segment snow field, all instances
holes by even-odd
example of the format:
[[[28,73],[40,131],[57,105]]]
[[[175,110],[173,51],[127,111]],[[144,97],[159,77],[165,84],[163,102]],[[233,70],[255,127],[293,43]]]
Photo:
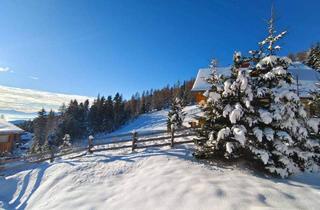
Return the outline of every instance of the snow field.
[[[0,181],[1,185],[7,187],[7,191],[0,190],[0,195],[5,204],[3,209],[134,209],[257,209],[261,208],[266,209],[276,208],[283,209],[316,209],[319,204],[319,174],[306,174],[294,177],[290,180],[273,179],[257,176],[246,170],[231,168],[224,168],[217,166],[210,166],[192,161],[191,151],[182,147],[177,149],[153,149],[135,153],[99,153],[73,160],[59,160],[53,164],[43,163],[37,167],[8,176]],[[6,194],[9,190],[11,194]]]
[[[141,210],[158,209],[193,209],[197,210],[220,209],[317,209],[320,204],[320,174],[302,174],[286,179],[279,179],[262,176],[242,167],[221,165],[217,163],[207,164],[194,160],[192,156],[192,145],[184,145],[171,149],[167,147],[133,151],[126,150],[107,152],[100,152],[73,159],[58,159],[53,163],[45,162],[14,171],[2,171],[3,177],[0,176],[0,209],[75,209],[79,210],[96,209],[137,209]],[[133,130],[147,130],[151,129],[158,130],[165,127],[166,111],[162,111],[144,115],[120,129],[122,134]],[[195,107],[187,107],[188,113],[196,113]]]

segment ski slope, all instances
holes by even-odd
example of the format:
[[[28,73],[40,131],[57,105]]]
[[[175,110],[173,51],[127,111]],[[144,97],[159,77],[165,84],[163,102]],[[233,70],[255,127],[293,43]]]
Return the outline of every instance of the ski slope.
[[[141,115],[136,119],[132,122],[122,127],[116,131],[108,135],[115,135],[123,133],[129,133],[135,130],[135,131],[140,132],[155,130],[163,130],[167,129],[166,122],[167,118],[168,110],[163,110],[159,111],[153,112],[149,114],[143,114]]]
[[[98,209],[136,209],[140,210],[187,209],[318,209],[320,202],[320,174],[301,174],[286,180],[267,177],[253,172],[241,166],[224,165],[217,163],[206,164],[192,159],[192,145],[187,145],[174,148],[154,148],[132,152],[128,150],[109,152],[101,152],[74,159],[59,159],[52,163],[45,162],[14,171],[0,171],[4,176],[0,177],[0,209],[75,209],[79,210]],[[151,129],[155,130],[165,128],[166,111],[160,111],[140,116],[134,121],[123,127],[115,133],[125,133],[133,130],[144,131]],[[188,118],[197,112],[196,107],[187,107]]]

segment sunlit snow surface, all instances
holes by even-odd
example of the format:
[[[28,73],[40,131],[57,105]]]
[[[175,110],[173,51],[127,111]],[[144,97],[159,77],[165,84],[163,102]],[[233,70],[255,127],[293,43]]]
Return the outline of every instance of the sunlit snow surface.
[[[158,149],[139,150],[132,153],[129,149],[115,152],[101,152],[79,158],[69,159],[58,159],[52,164],[47,162],[26,167],[26,168],[13,171],[0,171],[4,176],[0,178],[0,205],[4,209],[75,209],[79,210],[96,209],[108,210],[129,209],[145,210],[156,209],[200,209],[204,210],[223,209],[318,209],[320,202],[320,174],[301,174],[286,180],[265,177],[239,166],[224,165],[216,163],[206,164],[194,160],[192,156],[192,144],[171,149],[169,147]],[[136,130],[161,129],[165,127],[166,111],[161,111],[143,115],[136,120],[120,129],[121,133]],[[186,108],[188,113],[198,113],[195,106]]]

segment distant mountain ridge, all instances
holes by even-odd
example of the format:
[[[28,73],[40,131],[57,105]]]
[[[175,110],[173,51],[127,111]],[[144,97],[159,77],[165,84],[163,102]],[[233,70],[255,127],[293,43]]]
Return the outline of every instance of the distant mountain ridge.
[[[37,113],[35,112],[28,113],[14,110],[6,110],[0,109],[0,116],[4,117],[4,119],[11,122],[15,124],[18,124],[24,121],[32,119],[36,117],[37,115]]]
[[[76,99],[80,102],[87,100],[85,99],[93,100],[93,97],[76,95],[56,93],[29,89],[25,89],[13,87],[1,86],[0,84],[0,115],[4,115],[5,119],[9,121],[18,120],[26,120],[34,118],[36,114],[41,108],[45,108],[47,110],[51,109],[57,111],[60,106],[64,103],[68,104],[71,100]]]

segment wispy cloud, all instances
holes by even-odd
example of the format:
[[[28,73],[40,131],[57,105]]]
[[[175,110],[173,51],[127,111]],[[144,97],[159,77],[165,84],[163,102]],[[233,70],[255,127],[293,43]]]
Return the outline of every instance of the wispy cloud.
[[[12,69],[11,71],[9,67],[0,67],[0,72],[13,72]]]
[[[35,80],[39,80],[39,78],[35,76],[29,76],[29,78]]]
[[[60,106],[64,103],[68,103],[72,100],[77,99],[77,101],[82,102],[88,99],[91,101],[95,100],[91,97],[85,96],[64,94],[51,92],[47,92],[43,91],[18,88],[2,86],[0,84],[0,114],[6,110],[7,110],[7,113],[11,110],[11,114],[20,114],[13,111],[29,113],[33,113],[38,111],[42,108],[45,108],[47,110],[53,109],[53,110],[57,111]]]

